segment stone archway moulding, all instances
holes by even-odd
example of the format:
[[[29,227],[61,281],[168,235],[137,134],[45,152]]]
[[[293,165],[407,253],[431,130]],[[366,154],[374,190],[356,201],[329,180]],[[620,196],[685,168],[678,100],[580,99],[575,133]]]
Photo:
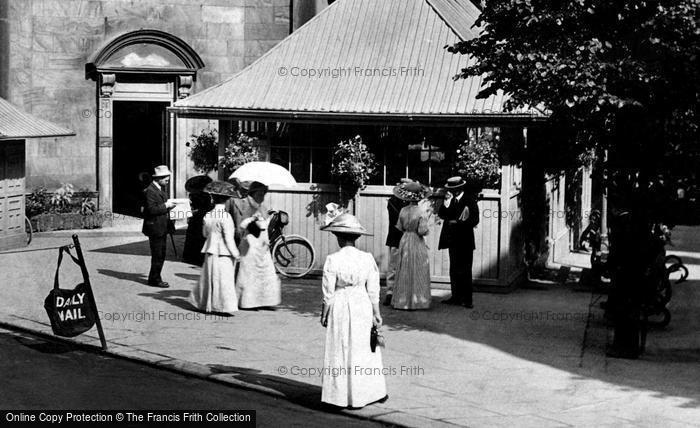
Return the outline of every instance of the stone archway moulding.
[[[107,211],[112,211],[113,194],[112,183],[113,161],[113,102],[123,100],[172,102],[190,95],[198,70],[206,66],[193,48],[181,39],[173,35],[159,30],[149,29],[142,29],[116,36],[106,42],[89,57],[85,66],[85,78],[96,82],[96,93],[97,111],[95,115],[97,132],[96,162],[97,188],[99,195],[99,209]],[[132,64],[126,61],[116,64],[113,59],[135,47],[144,46],[148,49],[148,45],[172,58],[174,62],[163,61],[153,64]],[[171,114],[167,114],[164,132],[165,144],[165,156],[173,174],[170,191],[173,196],[176,175],[174,121]]]

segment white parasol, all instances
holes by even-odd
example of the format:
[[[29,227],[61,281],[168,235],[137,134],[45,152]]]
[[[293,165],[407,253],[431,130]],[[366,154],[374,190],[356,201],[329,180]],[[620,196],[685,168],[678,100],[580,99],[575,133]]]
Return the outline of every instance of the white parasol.
[[[236,178],[240,181],[257,181],[268,186],[273,185],[277,185],[285,187],[291,187],[297,184],[296,180],[288,170],[280,165],[269,162],[254,161],[245,164],[238,168],[228,179]]]

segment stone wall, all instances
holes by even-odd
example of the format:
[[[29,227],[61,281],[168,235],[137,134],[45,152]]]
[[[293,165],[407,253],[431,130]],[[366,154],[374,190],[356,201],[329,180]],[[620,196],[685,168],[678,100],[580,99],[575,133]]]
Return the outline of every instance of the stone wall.
[[[0,46],[9,46],[9,71],[7,82],[9,101],[33,114],[74,130],[76,137],[27,140],[27,190],[43,185],[52,189],[68,181],[78,189],[96,190],[96,83],[85,79],[84,67],[88,57],[108,40],[120,34],[144,28],[166,31],[182,39],[194,48],[206,65],[199,73],[193,92],[220,83],[263,54],[289,33],[289,0],[0,0],[7,9],[9,31],[0,32]],[[321,0],[296,0],[296,8],[307,9],[306,2],[315,4]],[[188,132],[182,129],[177,138],[184,144]],[[193,130],[202,127],[201,122],[183,126]]]

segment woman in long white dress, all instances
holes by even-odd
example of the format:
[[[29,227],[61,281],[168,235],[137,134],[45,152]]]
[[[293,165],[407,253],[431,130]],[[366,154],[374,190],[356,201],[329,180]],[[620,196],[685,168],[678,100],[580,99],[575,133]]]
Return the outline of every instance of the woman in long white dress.
[[[335,406],[357,408],[379,401],[383,402],[387,397],[380,347],[373,352],[370,347],[370,333],[373,325],[379,327],[382,323],[379,307],[379,272],[372,254],[357,249],[354,245],[356,239],[363,235],[369,235],[354,216],[346,213],[339,216],[321,230],[333,232],[337,238],[340,250],[328,256],[324,264],[322,285],[323,293],[323,304],[321,323],[326,329],[324,364],[321,401]]]
[[[224,204],[232,194],[233,189],[230,184],[223,182],[208,183],[204,191],[210,194],[214,203],[214,208],[205,215],[203,221],[203,235],[206,241],[201,251],[204,255],[204,261],[199,280],[189,295],[189,301],[200,310],[205,312],[226,313],[231,314],[238,310],[238,303],[235,280],[235,262],[240,256],[234,240],[234,223]]]
[[[250,187],[247,201],[249,207],[246,211],[249,217],[243,219],[238,227],[241,238],[240,249],[242,254],[236,284],[239,297],[239,308],[246,309],[273,307],[281,304],[281,282],[276,272],[270,251],[267,228],[268,222],[262,208],[267,187],[255,181]]]

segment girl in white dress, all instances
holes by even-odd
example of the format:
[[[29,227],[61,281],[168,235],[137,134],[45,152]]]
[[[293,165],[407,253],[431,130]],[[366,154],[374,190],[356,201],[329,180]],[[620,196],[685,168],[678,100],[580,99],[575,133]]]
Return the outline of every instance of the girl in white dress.
[[[203,235],[206,241],[201,251],[204,255],[204,262],[199,280],[189,295],[189,301],[200,310],[205,312],[226,313],[231,314],[238,310],[238,302],[235,285],[235,262],[240,256],[234,240],[234,223],[224,204],[233,193],[233,186],[224,182],[212,182],[205,187],[204,191],[210,194],[214,203],[214,208],[205,215],[203,221]]]
[[[240,264],[236,283],[240,309],[267,308],[273,308],[281,303],[281,282],[276,272],[270,251],[270,246],[267,228],[268,224],[263,207],[263,201],[268,187],[254,181],[250,186],[248,198],[248,208],[244,210],[249,217],[242,219],[238,227],[241,238],[240,246],[241,254]]]
[[[346,213],[339,216],[321,230],[333,232],[337,237],[340,250],[328,256],[324,264],[322,285],[323,293],[323,304],[321,323],[326,329],[325,353],[322,386],[322,401],[335,406],[358,408],[376,402],[382,402],[388,399],[380,348],[372,352],[370,345],[370,333],[373,325],[379,327],[382,323],[379,307],[379,272],[372,254],[357,249],[354,245],[356,239],[363,235],[369,235],[354,216]]]

